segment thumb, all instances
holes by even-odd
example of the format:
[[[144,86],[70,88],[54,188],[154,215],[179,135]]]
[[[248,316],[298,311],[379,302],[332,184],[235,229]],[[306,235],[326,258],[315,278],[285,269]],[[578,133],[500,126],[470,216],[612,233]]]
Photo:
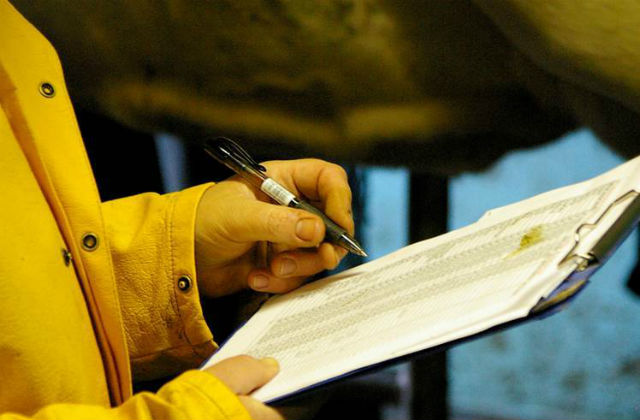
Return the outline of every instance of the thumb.
[[[278,362],[271,358],[257,359],[247,355],[241,355],[222,360],[204,370],[215,376],[223,382],[235,393],[239,395],[246,395],[270,381],[279,371]]]
[[[228,230],[231,237],[240,242],[249,242],[264,241],[296,247],[310,247],[319,245],[324,238],[325,228],[321,219],[317,216],[303,210],[257,201],[250,201],[244,203],[231,216],[232,222]]]

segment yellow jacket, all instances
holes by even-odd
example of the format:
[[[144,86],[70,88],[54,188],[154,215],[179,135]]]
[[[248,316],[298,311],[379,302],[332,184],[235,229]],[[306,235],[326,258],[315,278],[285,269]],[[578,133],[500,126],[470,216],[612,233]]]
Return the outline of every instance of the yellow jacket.
[[[0,420],[24,417],[106,419],[129,418],[245,418],[250,417],[234,394],[212,375],[191,369],[166,385],[156,394],[144,393],[131,396],[131,366],[142,379],[167,374],[195,366],[216,348],[202,316],[195,277],[193,234],[196,206],[207,185],[168,195],[146,194],[101,204],[75,119],[57,56],[50,44],[5,0],[0,1],[0,301]],[[191,287],[178,287],[180,277],[192,278]]]

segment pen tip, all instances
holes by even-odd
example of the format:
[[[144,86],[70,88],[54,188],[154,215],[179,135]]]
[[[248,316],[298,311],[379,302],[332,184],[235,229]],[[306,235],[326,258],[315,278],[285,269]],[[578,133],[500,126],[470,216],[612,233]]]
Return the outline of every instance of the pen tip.
[[[362,247],[355,243],[354,243],[350,249],[351,252],[359,256],[366,257],[368,257],[368,255],[362,248]]]
[[[346,234],[343,234],[339,239],[339,245],[346,249],[354,254],[364,257],[367,257],[368,255],[363,249],[357,241],[353,238]]]

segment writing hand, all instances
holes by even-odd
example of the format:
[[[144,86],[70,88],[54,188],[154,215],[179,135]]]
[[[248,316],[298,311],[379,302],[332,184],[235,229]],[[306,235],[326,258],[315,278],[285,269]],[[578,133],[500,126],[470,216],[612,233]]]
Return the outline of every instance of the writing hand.
[[[306,278],[323,270],[334,268],[346,254],[346,250],[328,243],[320,243],[324,237],[324,225],[319,217],[304,211],[275,204],[263,193],[236,176],[214,185],[205,192],[198,207],[196,219],[196,263],[199,288],[206,295],[213,297],[229,294],[248,287],[258,291],[281,293],[297,288]],[[304,197],[353,235],[354,228],[351,212],[351,193],[345,172],[340,166],[316,159],[302,160],[264,162],[268,175],[298,196]]]

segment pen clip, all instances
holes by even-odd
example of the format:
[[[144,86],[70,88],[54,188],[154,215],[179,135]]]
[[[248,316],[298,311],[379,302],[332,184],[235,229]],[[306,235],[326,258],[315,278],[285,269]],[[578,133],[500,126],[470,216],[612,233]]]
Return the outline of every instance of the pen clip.
[[[229,157],[236,160],[239,163],[252,167],[252,168],[261,172],[266,172],[266,168],[257,162],[238,144],[229,138],[223,137],[216,137],[215,139],[206,141],[206,146],[209,146],[215,150],[211,151],[218,154],[222,153],[224,158]]]

